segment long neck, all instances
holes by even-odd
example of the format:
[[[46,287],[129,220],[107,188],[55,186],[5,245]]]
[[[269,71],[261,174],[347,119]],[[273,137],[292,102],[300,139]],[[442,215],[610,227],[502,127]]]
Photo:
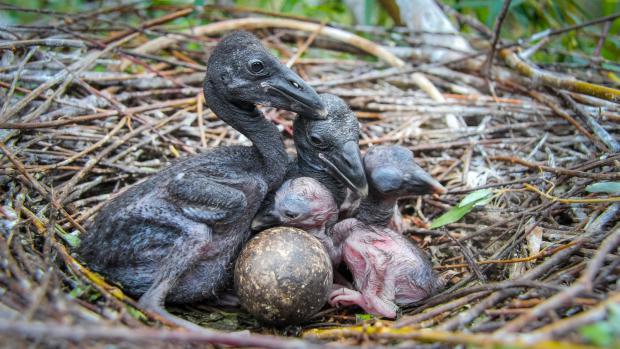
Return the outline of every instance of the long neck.
[[[222,120],[248,138],[252,143],[260,158],[261,164],[257,164],[257,168],[263,169],[270,191],[280,185],[285,173],[288,159],[282,137],[276,126],[269,122],[258,109],[246,110],[237,107],[223,98],[213,85],[208,80],[205,86],[205,99],[208,105],[215,114]]]
[[[364,223],[374,225],[387,226],[394,215],[394,208],[396,203],[396,199],[382,197],[371,190],[368,196],[361,201],[356,217],[358,219]]]
[[[297,148],[298,155],[296,160],[299,174],[300,176],[311,177],[315,179],[325,186],[332,194],[338,206],[342,204],[346,197],[347,188],[346,186],[323,169],[312,166],[304,157],[302,152]]]

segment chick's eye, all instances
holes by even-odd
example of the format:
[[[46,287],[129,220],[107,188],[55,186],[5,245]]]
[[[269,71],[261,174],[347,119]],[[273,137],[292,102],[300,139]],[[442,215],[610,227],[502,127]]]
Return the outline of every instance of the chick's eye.
[[[264,65],[262,61],[258,60],[253,60],[249,62],[249,67],[252,73],[259,73],[263,71],[264,69]]]
[[[317,135],[312,134],[311,136],[310,134],[310,141],[315,145],[323,145],[323,139]]]
[[[285,218],[294,219],[301,215],[300,214],[294,211],[289,210],[285,210],[284,213]]]

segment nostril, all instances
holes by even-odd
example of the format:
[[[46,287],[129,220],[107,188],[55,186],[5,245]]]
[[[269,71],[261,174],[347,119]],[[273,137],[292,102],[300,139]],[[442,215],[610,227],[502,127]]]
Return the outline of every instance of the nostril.
[[[289,80],[290,84],[295,88],[299,90],[303,90],[302,86],[300,84],[293,80]]]
[[[286,217],[290,219],[294,219],[298,217],[299,215],[298,213],[293,211],[287,210],[286,209],[284,213],[285,217]]]

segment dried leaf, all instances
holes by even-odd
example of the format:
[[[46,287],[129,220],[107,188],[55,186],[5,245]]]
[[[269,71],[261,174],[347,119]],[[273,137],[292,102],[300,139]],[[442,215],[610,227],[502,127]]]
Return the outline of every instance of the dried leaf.
[[[541,249],[542,241],[543,230],[541,227],[537,226],[533,228],[533,229],[527,237],[527,242],[529,253],[530,257],[539,253]]]

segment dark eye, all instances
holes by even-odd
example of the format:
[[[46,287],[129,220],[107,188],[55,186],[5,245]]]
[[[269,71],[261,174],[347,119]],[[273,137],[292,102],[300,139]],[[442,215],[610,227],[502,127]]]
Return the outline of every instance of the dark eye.
[[[323,145],[324,142],[322,138],[319,136],[315,134],[312,134],[308,137],[310,138],[310,142],[314,145],[319,146]]]
[[[293,80],[291,80],[289,81],[291,85],[295,88],[299,90],[303,90],[302,86],[300,84]]]
[[[284,212],[284,216],[290,219],[294,219],[298,217],[300,214],[296,212],[289,210],[285,210]]]
[[[263,71],[264,69],[264,65],[262,61],[258,60],[251,60],[249,64],[250,71],[254,73],[259,73]]]

